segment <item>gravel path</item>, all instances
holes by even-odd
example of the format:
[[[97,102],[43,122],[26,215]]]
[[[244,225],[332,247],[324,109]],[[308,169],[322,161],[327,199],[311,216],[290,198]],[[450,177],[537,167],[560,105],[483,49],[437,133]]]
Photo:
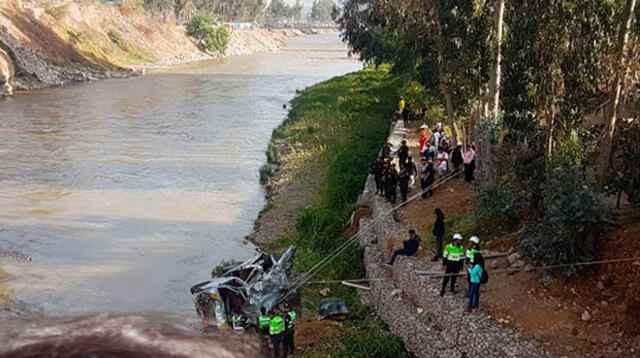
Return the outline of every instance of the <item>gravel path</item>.
[[[539,344],[524,337],[515,330],[503,326],[489,315],[479,311],[469,314],[463,312],[467,301],[461,292],[456,295],[449,293],[443,297],[439,296],[441,281],[417,276],[415,270],[441,269],[439,263],[430,263],[413,258],[400,257],[392,268],[382,265],[388,258],[387,241],[390,237],[404,238],[408,228],[397,220],[395,215],[387,215],[361,237],[361,243],[365,245],[365,265],[368,278],[393,277],[388,281],[374,281],[370,283],[371,290],[363,294],[362,299],[374,307],[379,315],[389,326],[393,333],[403,338],[408,350],[418,357],[519,357],[550,357]],[[374,217],[390,209],[391,205],[382,198],[375,194],[375,183],[370,175],[358,203],[371,206]],[[400,120],[392,129],[389,139],[396,147],[406,134],[403,124]],[[459,292],[466,288],[466,280],[461,278],[458,285]],[[372,219],[363,219],[360,226],[364,227]]]

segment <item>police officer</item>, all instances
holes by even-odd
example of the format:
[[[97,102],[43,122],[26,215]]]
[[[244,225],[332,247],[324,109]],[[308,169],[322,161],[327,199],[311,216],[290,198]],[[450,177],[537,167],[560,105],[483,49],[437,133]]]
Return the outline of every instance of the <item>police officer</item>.
[[[410,177],[411,175],[409,169],[407,165],[405,165],[402,169],[399,175],[398,179],[401,197],[401,199],[403,203],[407,201],[408,197]]]
[[[446,268],[441,290],[440,295],[444,296],[446,288],[451,279],[451,292],[455,294],[456,293],[455,286],[456,278],[462,267],[465,253],[465,249],[462,245],[462,235],[458,233],[453,235],[453,242],[445,247],[443,257],[443,264]]]
[[[262,306],[260,310],[261,314],[258,318],[258,324],[257,326],[258,332],[262,337],[264,339],[268,338],[269,334],[269,330],[270,320],[269,316],[266,313],[266,309]]]
[[[395,204],[396,200],[397,193],[398,177],[398,173],[396,169],[395,164],[392,163],[385,177],[385,192],[387,200],[394,204]]]
[[[269,327],[269,334],[274,353],[274,358],[280,358],[282,353],[282,349],[281,349],[285,326],[284,320],[281,315],[277,315],[274,311],[270,311],[269,316],[270,320]]]
[[[376,194],[383,194],[383,180],[382,180],[384,168],[384,160],[382,157],[378,157],[374,163],[371,166],[370,172],[374,177],[376,188]]]
[[[285,314],[285,332],[283,340],[284,349],[285,353],[293,355],[294,353],[294,340],[295,330],[296,316],[296,312],[292,310],[288,304],[285,304],[284,310]]]

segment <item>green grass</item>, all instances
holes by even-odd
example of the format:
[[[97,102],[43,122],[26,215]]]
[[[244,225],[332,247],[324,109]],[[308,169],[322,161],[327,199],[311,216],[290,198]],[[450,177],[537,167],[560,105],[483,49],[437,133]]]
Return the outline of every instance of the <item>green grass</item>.
[[[368,168],[388,135],[389,117],[396,105],[401,81],[391,76],[386,68],[369,68],[358,72],[334,78],[304,90],[293,100],[288,119],[274,131],[272,141],[284,141],[290,145],[303,144],[304,149],[313,153],[312,160],[321,161],[327,169],[323,185],[320,190],[320,199],[300,211],[293,234],[278,239],[270,246],[277,250],[293,244],[297,246],[295,269],[298,273],[306,271],[330,253],[346,239],[342,235],[344,226],[354,209],[357,198],[361,192],[368,173]],[[345,299],[352,313],[341,336],[314,345],[304,356],[369,357],[407,357],[402,340],[391,335],[385,325],[371,310],[360,303],[353,289],[332,285],[332,296]],[[364,276],[363,251],[358,245],[353,245],[316,275],[314,279],[339,279],[360,278]],[[304,306],[313,307],[320,298],[314,289],[306,289],[303,294],[303,301],[308,303]],[[278,153],[270,149],[269,158],[270,163],[278,163],[283,160]]]

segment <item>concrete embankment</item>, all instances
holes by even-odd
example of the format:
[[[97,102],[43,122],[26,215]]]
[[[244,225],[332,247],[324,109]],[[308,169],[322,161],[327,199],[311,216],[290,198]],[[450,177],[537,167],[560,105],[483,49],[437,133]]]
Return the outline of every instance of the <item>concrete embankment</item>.
[[[142,68],[171,66],[182,63],[214,58],[221,56],[201,51],[191,38],[186,35],[184,27],[168,22],[163,22],[138,9],[95,3],[47,3],[40,7],[26,7],[19,2],[3,0],[0,4],[0,81],[0,88],[22,90],[30,90],[104,78],[125,77],[140,73]],[[270,52],[278,50],[289,36],[301,34],[294,30],[279,30],[249,29],[231,31],[229,46],[226,56],[246,55],[261,52]]]
[[[408,350],[418,357],[441,357],[445,358],[458,357],[548,357],[547,353],[536,343],[526,339],[515,330],[505,327],[481,310],[470,314],[464,312],[466,301],[461,292],[454,296],[449,293],[443,297],[439,295],[441,280],[424,278],[416,275],[414,270],[441,270],[439,263],[427,267],[413,258],[400,257],[391,269],[383,265],[389,254],[388,241],[392,238],[404,238],[409,228],[403,224],[393,215],[386,215],[362,235],[361,242],[365,247],[365,267],[368,278],[392,277],[391,281],[374,281],[370,283],[371,290],[362,295],[363,300],[370,304],[384,321],[389,325],[391,332],[403,338]],[[375,194],[375,184],[371,174],[367,179],[363,193],[359,199],[359,206],[369,206],[374,218],[391,210],[391,204]],[[389,140],[396,147],[407,134],[401,121],[392,127]],[[459,278],[459,292],[466,288],[466,280]],[[360,222],[360,227],[364,227],[373,220],[364,218]],[[424,233],[423,239],[429,239],[428,233]]]

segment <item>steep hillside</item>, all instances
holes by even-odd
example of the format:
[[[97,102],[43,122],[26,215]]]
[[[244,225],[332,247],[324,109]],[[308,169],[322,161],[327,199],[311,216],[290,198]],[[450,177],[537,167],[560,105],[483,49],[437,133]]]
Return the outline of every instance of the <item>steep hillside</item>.
[[[16,90],[26,90],[102,78],[129,76],[137,69],[150,66],[164,66],[214,57],[210,54],[202,52],[186,34],[184,28],[171,23],[166,23],[149,16],[142,11],[125,7],[95,3],[65,3],[38,8],[26,8],[17,1],[1,1],[0,6],[0,47],[14,63],[16,77],[10,82]],[[254,29],[232,31],[228,55],[241,55],[278,49],[292,32]],[[2,58],[0,69],[6,61]]]

